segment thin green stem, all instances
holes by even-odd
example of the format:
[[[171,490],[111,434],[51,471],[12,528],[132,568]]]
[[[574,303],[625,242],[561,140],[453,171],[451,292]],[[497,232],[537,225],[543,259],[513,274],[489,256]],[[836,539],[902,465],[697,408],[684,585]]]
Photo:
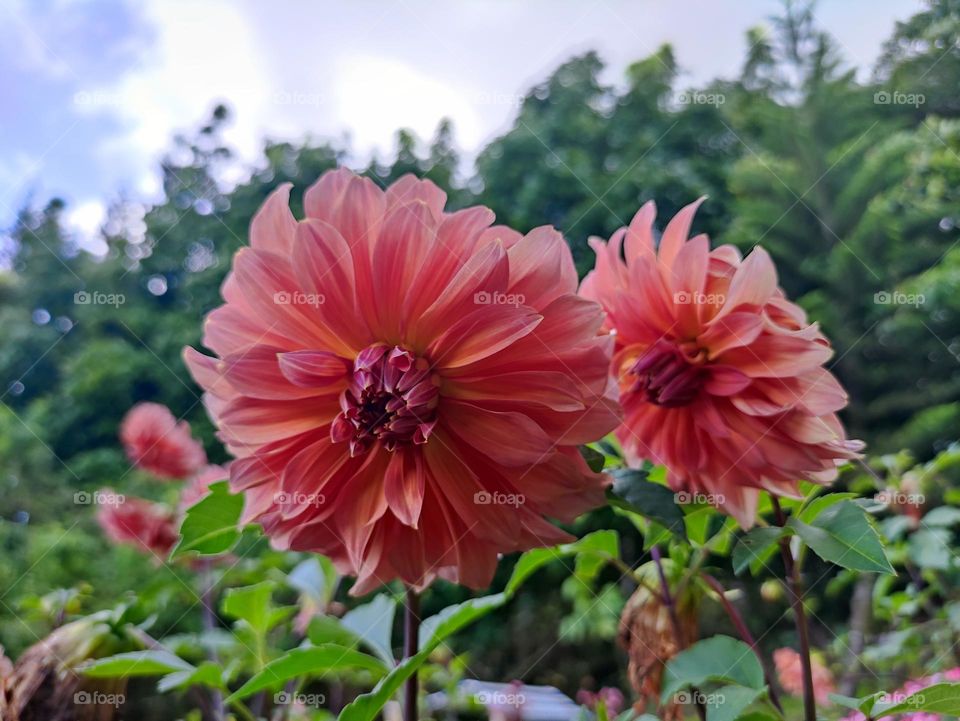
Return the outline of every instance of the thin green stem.
[[[420,597],[413,589],[407,589],[404,607],[404,659],[412,658],[418,651],[418,638],[420,622]],[[403,721],[418,721],[418,695],[419,691],[418,674],[415,670],[405,683],[405,703],[403,711]]]
[[[816,711],[809,638],[809,630],[804,603],[800,564],[796,562],[790,547],[790,537],[782,536],[779,543],[785,571],[785,584],[791,597],[800,648],[803,684],[804,721],[816,721]],[[782,527],[786,526],[786,517],[776,497],[771,495],[772,502],[778,525]]]

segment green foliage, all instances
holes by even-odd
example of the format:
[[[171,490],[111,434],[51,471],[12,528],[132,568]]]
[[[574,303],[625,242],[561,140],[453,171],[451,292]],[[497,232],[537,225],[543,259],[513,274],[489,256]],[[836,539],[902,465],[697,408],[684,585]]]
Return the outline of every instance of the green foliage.
[[[209,495],[188,509],[180,530],[180,541],[171,554],[171,560],[189,552],[196,552],[202,555],[217,555],[230,550],[240,538],[240,531],[238,525],[243,506],[243,496],[230,494],[227,481],[211,484]]]

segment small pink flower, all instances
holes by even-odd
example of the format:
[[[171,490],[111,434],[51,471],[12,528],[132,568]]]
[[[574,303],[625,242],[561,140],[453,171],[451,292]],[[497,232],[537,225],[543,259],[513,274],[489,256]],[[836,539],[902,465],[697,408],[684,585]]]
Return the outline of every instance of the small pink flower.
[[[165,559],[178,540],[178,535],[175,524],[174,514],[164,505],[137,498],[124,498],[107,489],[98,493],[98,497],[118,499],[113,503],[103,503],[97,507],[96,519],[107,538],[114,543],[133,546],[146,553]]]
[[[684,208],[669,223],[655,248],[653,230],[656,211],[652,201],[641,208],[628,228],[619,229],[607,243],[591,238],[597,256],[596,267],[582,283],[581,295],[599,301],[607,313],[607,325],[617,338],[612,370],[618,382],[626,419],[616,434],[633,465],[645,459],[667,466],[669,483],[674,490],[724,509],[747,528],[754,523],[759,491],[795,497],[799,479],[825,483],[836,478],[838,462],[855,457],[862,444],[847,439],[835,413],[846,405],[847,395],[832,374],[823,367],[833,352],[816,324],[809,324],[802,309],[787,300],[778,286],[775,268],[768,254],[758,246],[743,260],[736,248],[727,244],[712,250],[705,234],[687,239],[698,201]]]
[[[445,194],[430,182],[406,176],[384,190],[344,169],[324,174],[304,195],[305,219],[297,221],[289,211],[289,183],[273,191],[255,217],[250,229],[251,247],[240,249],[222,289],[226,303],[208,315],[203,342],[216,357],[185,349],[187,366],[204,390],[207,408],[235,461],[230,465],[231,486],[245,495],[244,522],[257,521],[276,547],[318,552],[330,557],[341,572],[358,577],[352,592],[358,595],[396,578],[420,590],[438,577],[479,589],[489,585],[500,554],[556,543],[570,537],[546,519],[568,520],[604,502],[605,477],[588,469],[576,446],[602,437],[617,425],[619,414],[608,379],[611,338],[599,333],[603,317],[599,305],[576,296],[576,272],[568,246],[557,231],[545,226],[524,235],[493,223],[493,212],[481,206],[447,213]]]
[[[798,697],[803,695],[803,674],[801,657],[796,651],[790,648],[781,648],[774,651],[773,657],[779,681],[784,690],[793,695]],[[813,655],[811,659],[815,702],[822,707],[830,704],[829,695],[836,692],[832,675],[817,656]]]
[[[130,460],[139,467],[160,477],[172,479],[184,479],[199,471],[206,463],[206,456],[202,445],[191,436],[189,424],[184,421],[178,422],[167,407],[154,403],[140,403],[132,408],[126,415],[120,426],[120,439]]]

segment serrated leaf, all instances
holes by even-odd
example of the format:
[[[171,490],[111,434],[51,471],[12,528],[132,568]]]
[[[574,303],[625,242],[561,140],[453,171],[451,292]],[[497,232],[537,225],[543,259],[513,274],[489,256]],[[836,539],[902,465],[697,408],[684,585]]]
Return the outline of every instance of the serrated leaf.
[[[743,642],[724,635],[718,635],[699,642],[681,652],[667,663],[662,680],[661,700],[666,703],[675,692],[689,686],[700,686],[709,681],[738,685],[757,690],[764,689],[764,677],[763,670],[753,650]]]
[[[647,480],[649,475],[643,471],[628,469],[624,469],[613,473],[614,482],[612,492],[608,497],[611,504],[621,507],[655,521],[680,538],[686,539],[686,530],[683,511],[676,502],[674,492],[665,486]]]
[[[806,523],[811,523],[822,512],[828,508],[844,500],[850,500],[856,498],[857,494],[850,492],[837,492],[815,498],[803,507],[797,515],[797,518]]]
[[[240,537],[239,522],[243,507],[243,495],[230,495],[228,481],[223,481],[211,484],[207,496],[188,509],[180,529],[180,539],[170,556],[171,561],[189,552],[195,552],[201,555],[217,555],[229,551]]]
[[[864,510],[848,499],[831,506],[818,515],[810,525],[792,517],[787,523],[814,552],[824,560],[852,570],[890,574],[895,573],[885,554],[880,537]]]
[[[162,675],[180,671],[192,671],[196,668],[191,664],[164,650],[156,649],[123,653],[93,661],[83,665],[79,669],[85,676],[97,678],[121,678],[139,676],[147,676]]]
[[[875,718],[903,713],[914,713],[921,712],[941,714],[952,716],[960,716],[960,684],[946,683],[939,683],[920,689],[906,698],[892,705],[879,702],[874,705],[870,715]]]
[[[748,566],[753,573],[757,573],[758,568],[764,565],[776,551],[779,540],[783,533],[782,529],[778,527],[755,527],[739,538],[733,550],[732,557],[732,563],[735,574],[740,575]]]
[[[351,648],[329,644],[321,646],[296,648],[271,661],[226,699],[228,703],[246,698],[264,689],[278,689],[286,680],[306,676],[322,676],[329,673],[344,670],[363,669],[380,676],[386,674],[388,669],[381,661],[373,656]]]

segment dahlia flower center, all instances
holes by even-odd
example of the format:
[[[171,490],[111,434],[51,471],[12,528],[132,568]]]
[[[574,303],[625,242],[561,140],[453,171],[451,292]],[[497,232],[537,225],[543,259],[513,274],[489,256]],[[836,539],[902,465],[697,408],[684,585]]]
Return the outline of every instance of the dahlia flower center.
[[[701,387],[706,379],[706,373],[702,364],[697,363],[698,357],[691,359],[676,343],[666,340],[660,340],[645,351],[630,369],[630,373],[638,377],[632,389],[635,392],[642,392],[650,403],[665,407],[679,407],[689,404],[696,398]]]
[[[439,379],[431,370],[426,359],[416,357],[409,351],[400,347],[377,344],[364,349],[355,360],[349,385],[340,396],[341,413],[335,418],[331,428],[331,437],[334,442],[349,442],[351,456],[362,455],[378,440],[389,452],[408,445],[426,443],[436,423],[436,411],[439,399]]]

